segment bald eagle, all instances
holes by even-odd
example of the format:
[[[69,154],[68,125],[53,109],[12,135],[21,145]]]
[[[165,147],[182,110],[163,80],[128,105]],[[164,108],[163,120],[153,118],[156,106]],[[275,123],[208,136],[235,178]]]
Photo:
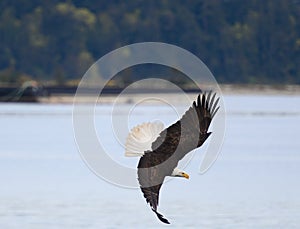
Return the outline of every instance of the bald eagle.
[[[169,224],[169,221],[161,214],[157,210],[159,198],[159,192],[166,176],[180,177],[189,178],[189,175],[177,167],[179,161],[188,153],[194,149],[200,147],[212,133],[208,131],[209,127],[212,120],[219,108],[218,104],[219,98],[216,99],[216,93],[211,92],[198,94],[197,102],[195,100],[192,105],[185,113],[182,118],[164,130],[163,124],[159,122],[149,123],[144,123],[132,129],[126,140],[125,152],[125,156],[141,156],[138,165],[138,180],[146,202],[150,204],[152,210],[163,223]]]

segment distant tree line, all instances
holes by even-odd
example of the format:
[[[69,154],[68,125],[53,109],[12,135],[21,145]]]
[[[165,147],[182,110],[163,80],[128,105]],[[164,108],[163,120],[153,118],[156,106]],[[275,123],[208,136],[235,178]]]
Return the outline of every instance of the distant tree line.
[[[79,79],[94,61],[113,49],[137,42],[154,41],[174,44],[186,49],[198,56],[211,70],[219,82],[226,83],[269,83],[273,84],[300,83],[300,0],[177,0],[146,1],[136,0],[128,1],[114,0],[110,1],[74,0],[63,1],[59,0],[44,1],[32,0],[0,0],[0,82],[17,82],[28,79],[33,79],[44,82],[51,81],[62,84],[67,81]],[[130,80],[130,76],[125,76],[126,80]]]

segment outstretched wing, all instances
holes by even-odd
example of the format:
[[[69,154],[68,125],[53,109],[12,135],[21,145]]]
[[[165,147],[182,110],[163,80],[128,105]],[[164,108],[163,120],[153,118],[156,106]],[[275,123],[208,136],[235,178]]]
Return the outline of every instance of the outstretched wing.
[[[161,214],[157,212],[157,208],[159,199],[159,191],[166,176],[170,176],[180,160],[189,152],[194,149],[201,146],[210,135],[208,131],[211,122],[219,107],[217,107],[219,98],[215,100],[216,96],[216,93],[209,92],[200,94],[197,99],[182,117],[179,121],[162,131],[157,139],[152,144],[152,151],[147,151],[141,158],[138,165],[138,178],[140,186],[146,200],[161,221],[165,223],[170,223]]]

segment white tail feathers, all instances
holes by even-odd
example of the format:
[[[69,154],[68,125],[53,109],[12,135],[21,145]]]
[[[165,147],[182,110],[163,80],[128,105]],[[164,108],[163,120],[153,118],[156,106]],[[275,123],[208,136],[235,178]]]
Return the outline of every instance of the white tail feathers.
[[[149,122],[141,124],[133,128],[129,134],[128,134],[125,145],[125,156],[130,157],[135,157],[144,155],[144,152],[148,150],[152,150],[152,144],[157,138],[161,132],[164,128],[164,124],[158,121],[154,121],[156,122]]]

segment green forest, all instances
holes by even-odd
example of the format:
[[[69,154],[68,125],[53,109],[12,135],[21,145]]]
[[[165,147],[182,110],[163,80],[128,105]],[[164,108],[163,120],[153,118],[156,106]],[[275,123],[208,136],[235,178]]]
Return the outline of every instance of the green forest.
[[[170,43],[181,47],[191,52],[201,59],[209,68],[220,83],[259,84],[300,84],[300,0],[176,0],[147,1],[135,0],[128,1],[114,0],[110,1],[102,0],[97,1],[87,0],[48,0],[44,1],[32,0],[0,0],[0,82],[17,83],[30,79],[40,82],[52,82],[58,84],[62,84],[80,79],[90,66],[102,56],[116,48],[133,43],[150,41]],[[132,77],[139,77],[133,74]]]

